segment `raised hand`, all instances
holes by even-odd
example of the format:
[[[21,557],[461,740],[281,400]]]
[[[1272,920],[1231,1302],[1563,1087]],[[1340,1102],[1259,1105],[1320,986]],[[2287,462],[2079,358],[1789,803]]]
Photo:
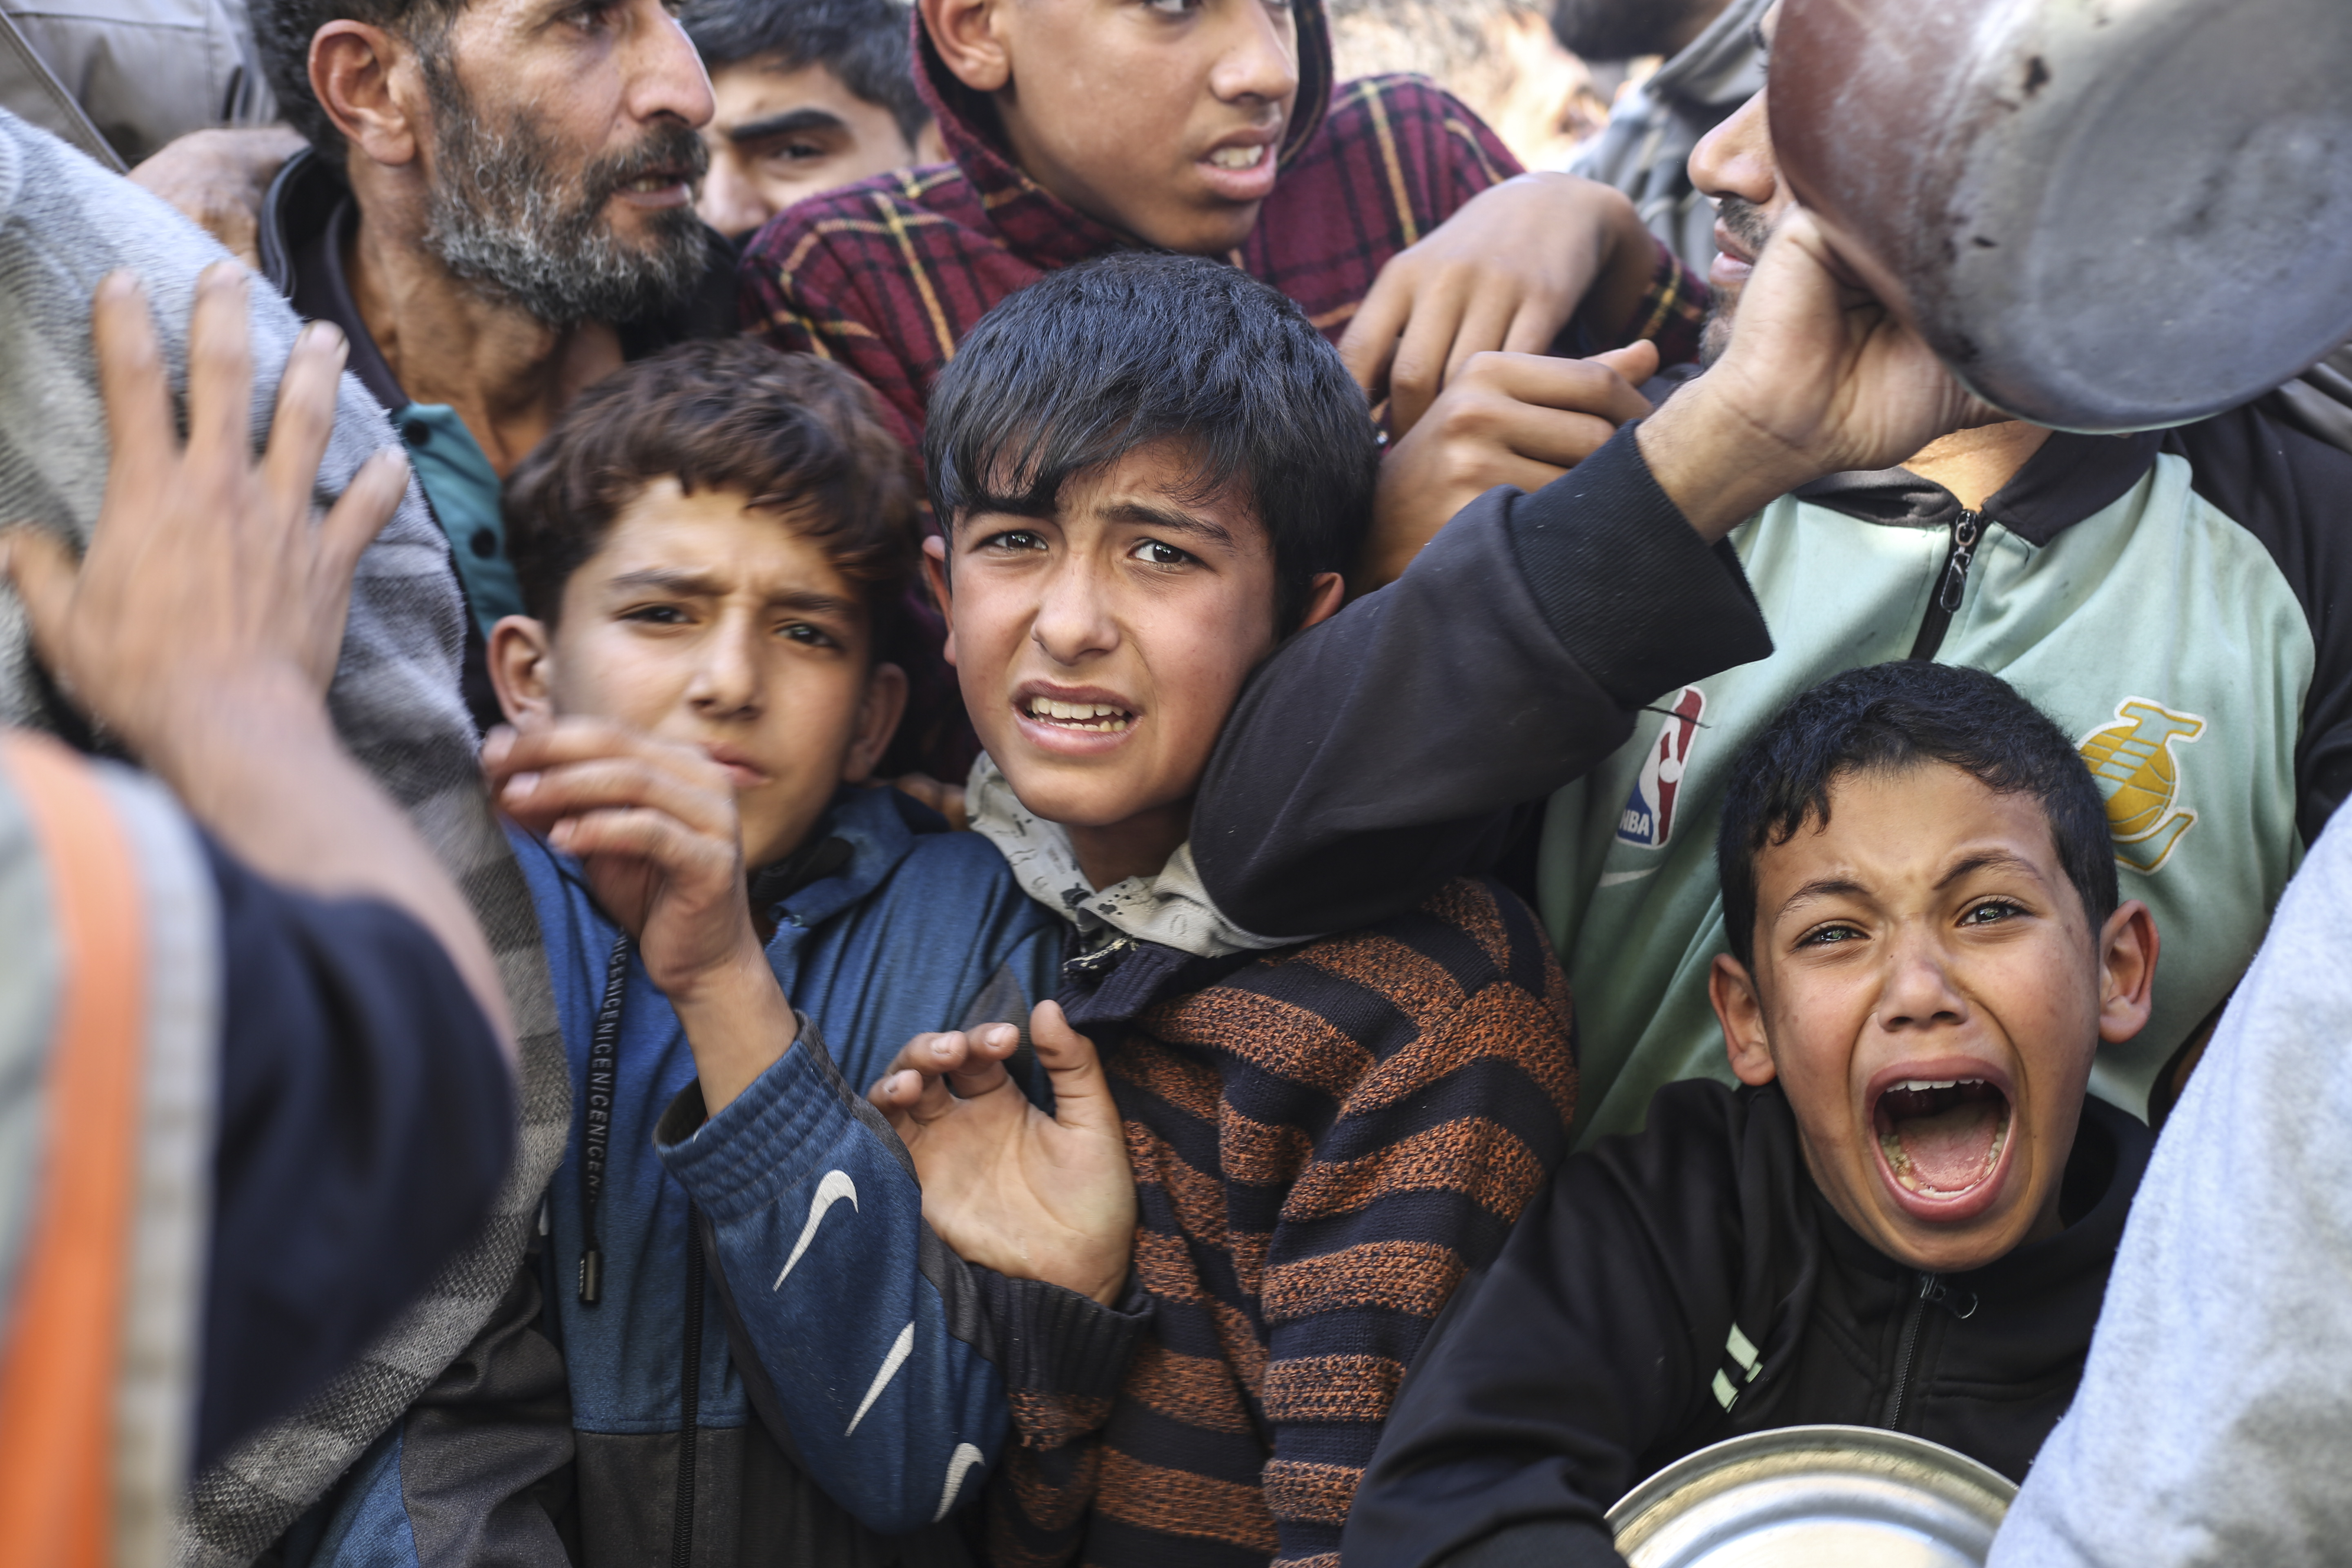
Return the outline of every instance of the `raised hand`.
[[[599,906],[635,939],[649,976],[677,1010],[695,1055],[707,1111],[715,1115],[791,1047],[798,1027],[751,923],[733,784],[725,769],[700,751],[595,719],[568,718],[520,730],[494,731],[482,757],[496,802],[520,823],[578,859]]]
[[[1606,185],[1561,173],[1522,174],[1475,195],[1430,235],[1386,263],[1340,341],[1341,356],[1370,396],[1389,398],[1389,428],[1395,438],[1411,434],[1439,396],[1481,352],[1538,354],[1549,349],[1591,294],[1594,319],[1614,323],[1631,313],[1655,268],[1655,247],[1629,199]]]
[[[1498,484],[1535,490],[1591,455],[1626,421],[1648,416],[1652,406],[1636,388],[1658,370],[1657,348],[1645,340],[1583,361],[1519,353],[1481,353],[1471,358],[1419,423],[1383,459],[1376,497],[1374,524],[1349,586],[1360,594],[1391,582],[1457,510]]]
[[[1828,472],[1892,467],[1954,430],[2008,417],[1964,392],[1924,342],[1853,278],[1807,211],[1795,207],[1781,219],[1742,291],[1729,344],[1721,359],[1640,428],[1641,447],[1660,485],[1701,532],[1717,536],[1771,500]]]
[[[395,510],[406,481],[405,458],[394,447],[375,454],[320,522],[312,501],[320,466],[335,421],[337,384],[348,349],[341,332],[329,323],[306,328],[287,361],[264,458],[253,459],[247,278],[231,263],[208,268],[198,281],[188,336],[187,442],[179,439],[160,342],[142,288],[127,271],[103,279],[92,301],[93,344],[112,444],[103,502],[87,552],[79,563],[58,534],[24,527],[9,534],[10,566],[40,659],[73,700],[154,765],[214,708],[247,701],[256,683],[286,683],[314,699],[324,692],[337,666],[356,562]]]
[[[1050,1118],[1029,1101],[1002,1065],[1018,1043],[1012,1025],[991,1025],[971,1031],[916,1037],[869,1093],[911,1152],[922,1186],[925,1219],[960,1257],[1013,1277],[1045,1280],[1108,1303],[1118,1299],[1127,1278],[1138,1209],[1123,1125],[1092,1043],[1069,1026],[1056,1004],[1045,1001],[1033,1010],[1030,1033],[1038,1060],[1050,1076],[1056,1110]]]

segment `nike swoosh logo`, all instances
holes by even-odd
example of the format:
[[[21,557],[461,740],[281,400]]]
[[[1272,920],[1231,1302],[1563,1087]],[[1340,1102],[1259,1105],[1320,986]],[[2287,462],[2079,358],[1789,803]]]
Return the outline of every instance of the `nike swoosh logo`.
[[[1634,881],[1654,874],[1655,867],[1643,869],[1611,872],[1604,873],[1599,879],[1599,887],[1607,888]]]
[[[869,1409],[912,1352],[915,1328],[910,1321],[895,1342],[845,1433],[845,1437],[853,1434]]]
[[[982,1462],[983,1456],[976,1447],[968,1442],[957,1445],[951,1456],[940,1504],[934,1517],[934,1524],[944,1520],[956,1501],[964,1477],[972,1467]]]
[[[851,1203],[854,1212],[859,1209],[853,1179],[838,1169],[827,1172],[812,1198],[808,1215],[799,1237],[772,1290],[779,1289],[806,1251],[825,1212],[835,1202],[845,1199]]]

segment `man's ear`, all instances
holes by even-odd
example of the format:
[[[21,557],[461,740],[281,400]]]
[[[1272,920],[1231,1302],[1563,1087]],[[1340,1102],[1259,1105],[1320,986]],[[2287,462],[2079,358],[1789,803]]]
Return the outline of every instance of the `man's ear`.
[[[2101,1040],[2117,1044],[2136,1037],[2146,1026],[2152,1006],[2152,988],[2161,941],[2151,912],[2142,901],[2127,900],[2105,921],[2098,936],[2102,986],[2099,1031]]]
[[[1345,599],[1345,578],[1339,573],[1324,573],[1317,575],[1311,582],[1307,606],[1297,629],[1304,630],[1324,621],[1338,611]]]
[[[520,726],[527,719],[544,722],[556,717],[551,689],[553,668],[552,638],[545,624],[530,616],[509,616],[499,620],[492,629],[487,649],[487,668],[507,721]]]
[[[956,665],[956,656],[950,582],[947,563],[947,542],[940,536],[927,536],[922,542],[923,567],[925,575],[946,627],[946,636],[942,652],[945,662],[950,666]]]
[[[320,106],[354,151],[379,165],[402,166],[415,161],[422,130],[410,117],[406,78],[413,70],[414,52],[386,29],[349,19],[338,19],[323,25],[312,38],[309,58],[310,83]]]
[[[850,745],[845,756],[841,776],[844,783],[858,783],[867,778],[894,736],[905,710],[909,686],[904,670],[895,663],[877,662],[869,673],[866,691],[858,711]]]
[[[995,93],[1011,84],[1013,78],[1012,52],[1004,37],[1005,0],[918,0],[925,29],[946,67],[965,86],[978,92]]]
[[[1772,1081],[1778,1073],[1764,1026],[1760,998],[1749,970],[1727,953],[1716,956],[1709,976],[1710,998],[1723,1031],[1730,1068],[1742,1083],[1756,1087]]]

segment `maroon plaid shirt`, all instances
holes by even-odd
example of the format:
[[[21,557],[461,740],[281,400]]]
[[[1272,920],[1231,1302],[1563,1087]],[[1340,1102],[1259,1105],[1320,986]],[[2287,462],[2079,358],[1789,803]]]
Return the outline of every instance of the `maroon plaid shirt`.
[[[747,247],[740,272],[741,321],[777,347],[841,359],[877,389],[919,440],[929,391],[962,337],[994,303],[1049,271],[1135,243],[1045,193],[981,133],[975,97],[947,71],[916,19],[918,71],[955,163],[893,173],[798,204],[770,223]],[[1466,107],[1421,77],[1386,77],[1350,81],[1331,91],[1328,39],[1319,0],[1295,5],[1302,74],[1296,117],[1283,145],[1281,179],[1233,263],[1286,293],[1335,342],[1388,259],[1423,237],[1477,193],[1521,171],[1512,154]],[[1657,279],[1634,320],[1592,334],[1594,349],[1653,336],[1668,363],[1694,357],[1706,291],[1662,246]]]

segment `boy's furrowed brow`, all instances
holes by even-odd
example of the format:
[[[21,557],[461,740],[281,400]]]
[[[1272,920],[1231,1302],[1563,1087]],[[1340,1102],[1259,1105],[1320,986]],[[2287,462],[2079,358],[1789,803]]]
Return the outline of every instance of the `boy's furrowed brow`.
[[[1860,884],[1850,879],[1838,878],[1822,878],[1800,885],[1780,906],[1777,916],[1785,916],[1799,906],[1810,902],[1843,897],[1867,898],[1868,890]]]
[[[1986,850],[1965,857],[1937,880],[1937,889],[1940,891],[1969,876],[1984,871],[2008,871],[2028,878],[2038,883],[2045,881],[2042,869],[2025,857],[2008,850]]]
[[[730,128],[726,132],[730,142],[737,145],[763,141],[788,134],[811,132],[845,132],[849,128],[839,116],[820,108],[803,107]]]
[[[1236,544],[1232,530],[1207,518],[1172,507],[1161,507],[1136,501],[1122,501],[1102,508],[1099,514],[1106,521],[1206,538],[1230,549]]]
[[[733,585],[719,578],[697,573],[661,568],[645,568],[618,574],[610,580],[609,588],[623,593],[652,591],[695,598],[723,598],[733,591]],[[812,590],[784,589],[769,594],[764,602],[768,606],[814,615],[856,614],[861,605],[855,600]]]

